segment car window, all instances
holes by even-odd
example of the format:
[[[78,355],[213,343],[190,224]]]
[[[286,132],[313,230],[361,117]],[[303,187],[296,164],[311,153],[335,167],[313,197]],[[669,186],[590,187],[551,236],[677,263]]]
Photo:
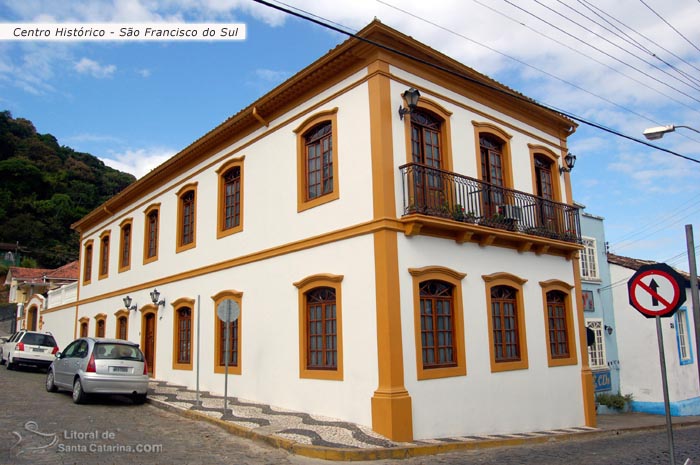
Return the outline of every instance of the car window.
[[[8,341],[9,342],[15,342],[17,338],[18,338],[21,333],[19,332],[15,332],[10,338]]]
[[[76,351],[79,346],[80,341],[75,341],[71,343],[70,343],[63,352],[62,354],[64,358],[69,357],[74,357]]]
[[[54,338],[50,335],[44,334],[30,333],[26,333],[22,339],[22,342],[29,345],[33,345],[54,347],[56,345]]]
[[[75,357],[81,358],[85,358],[87,356],[88,350],[88,345],[87,341],[83,340],[82,339],[79,343],[78,347],[76,350]]]
[[[140,350],[136,346],[117,343],[100,343],[95,345],[95,349],[94,351],[96,359],[117,359],[124,360],[143,361],[143,356]]]

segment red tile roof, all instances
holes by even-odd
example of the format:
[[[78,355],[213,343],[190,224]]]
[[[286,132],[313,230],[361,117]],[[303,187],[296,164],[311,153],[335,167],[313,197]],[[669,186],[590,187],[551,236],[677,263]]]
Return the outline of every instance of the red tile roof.
[[[19,267],[10,267],[7,277],[21,282],[28,283],[40,283],[48,281],[55,281],[78,280],[79,276],[79,261],[74,261],[56,269],[31,268]]]
[[[633,270],[637,270],[644,265],[657,264],[658,262],[647,260],[635,259],[630,257],[620,256],[608,252],[607,257],[609,263],[621,266]],[[690,274],[684,271],[673,268],[685,279],[687,285],[690,286]],[[700,279],[697,280],[700,282]]]
[[[79,262],[76,260],[54,270],[47,274],[48,279],[63,279],[78,280],[79,276]]]

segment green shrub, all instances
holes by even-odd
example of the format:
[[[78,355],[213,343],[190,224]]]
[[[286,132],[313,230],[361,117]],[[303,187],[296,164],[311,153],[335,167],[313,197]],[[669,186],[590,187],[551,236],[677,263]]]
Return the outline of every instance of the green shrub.
[[[620,393],[614,394],[602,393],[596,395],[596,401],[597,403],[616,410],[622,411],[629,402],[631,402],[633,397],[632,394],[621,395]]]

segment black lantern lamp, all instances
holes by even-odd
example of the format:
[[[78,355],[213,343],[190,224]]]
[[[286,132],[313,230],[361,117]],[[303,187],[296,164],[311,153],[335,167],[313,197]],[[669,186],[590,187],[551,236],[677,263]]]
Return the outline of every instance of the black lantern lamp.
[[[569,172],[574,168],[576,161],[576,156],[570,153],[566,153],[568,154],[564,157],[565,166],[560,167],[560,173]]]
[[[417,106],[420,95],[420,91],[412,87],[407,90],[403,92],[402,97],[406,102],[409,108],[405,108],[400,104],[399,111],[399,117],[403,120],[404,115],[412,112]]]
[[[160,293],[157,289],[153,288],[155,289],[150,293],[151,302],[152,301],[154,305],[159,306],[164,306],[165,304],[165,299],[160,300]]]
[[[126,309],[132,311],[136,311],[138,306],[134,303],[132,306],[132,299],[131,297],[127,295],[127,296],[123,298],[123,302]]]

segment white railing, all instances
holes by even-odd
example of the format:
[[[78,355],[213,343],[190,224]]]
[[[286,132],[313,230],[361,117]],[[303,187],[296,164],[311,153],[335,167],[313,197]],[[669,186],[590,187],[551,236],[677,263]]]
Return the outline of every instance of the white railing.
[[[77,291],[78,283],[74,282],[63,286],[57,289],[48,291],[47,308],[51,308],[77,301]]]

